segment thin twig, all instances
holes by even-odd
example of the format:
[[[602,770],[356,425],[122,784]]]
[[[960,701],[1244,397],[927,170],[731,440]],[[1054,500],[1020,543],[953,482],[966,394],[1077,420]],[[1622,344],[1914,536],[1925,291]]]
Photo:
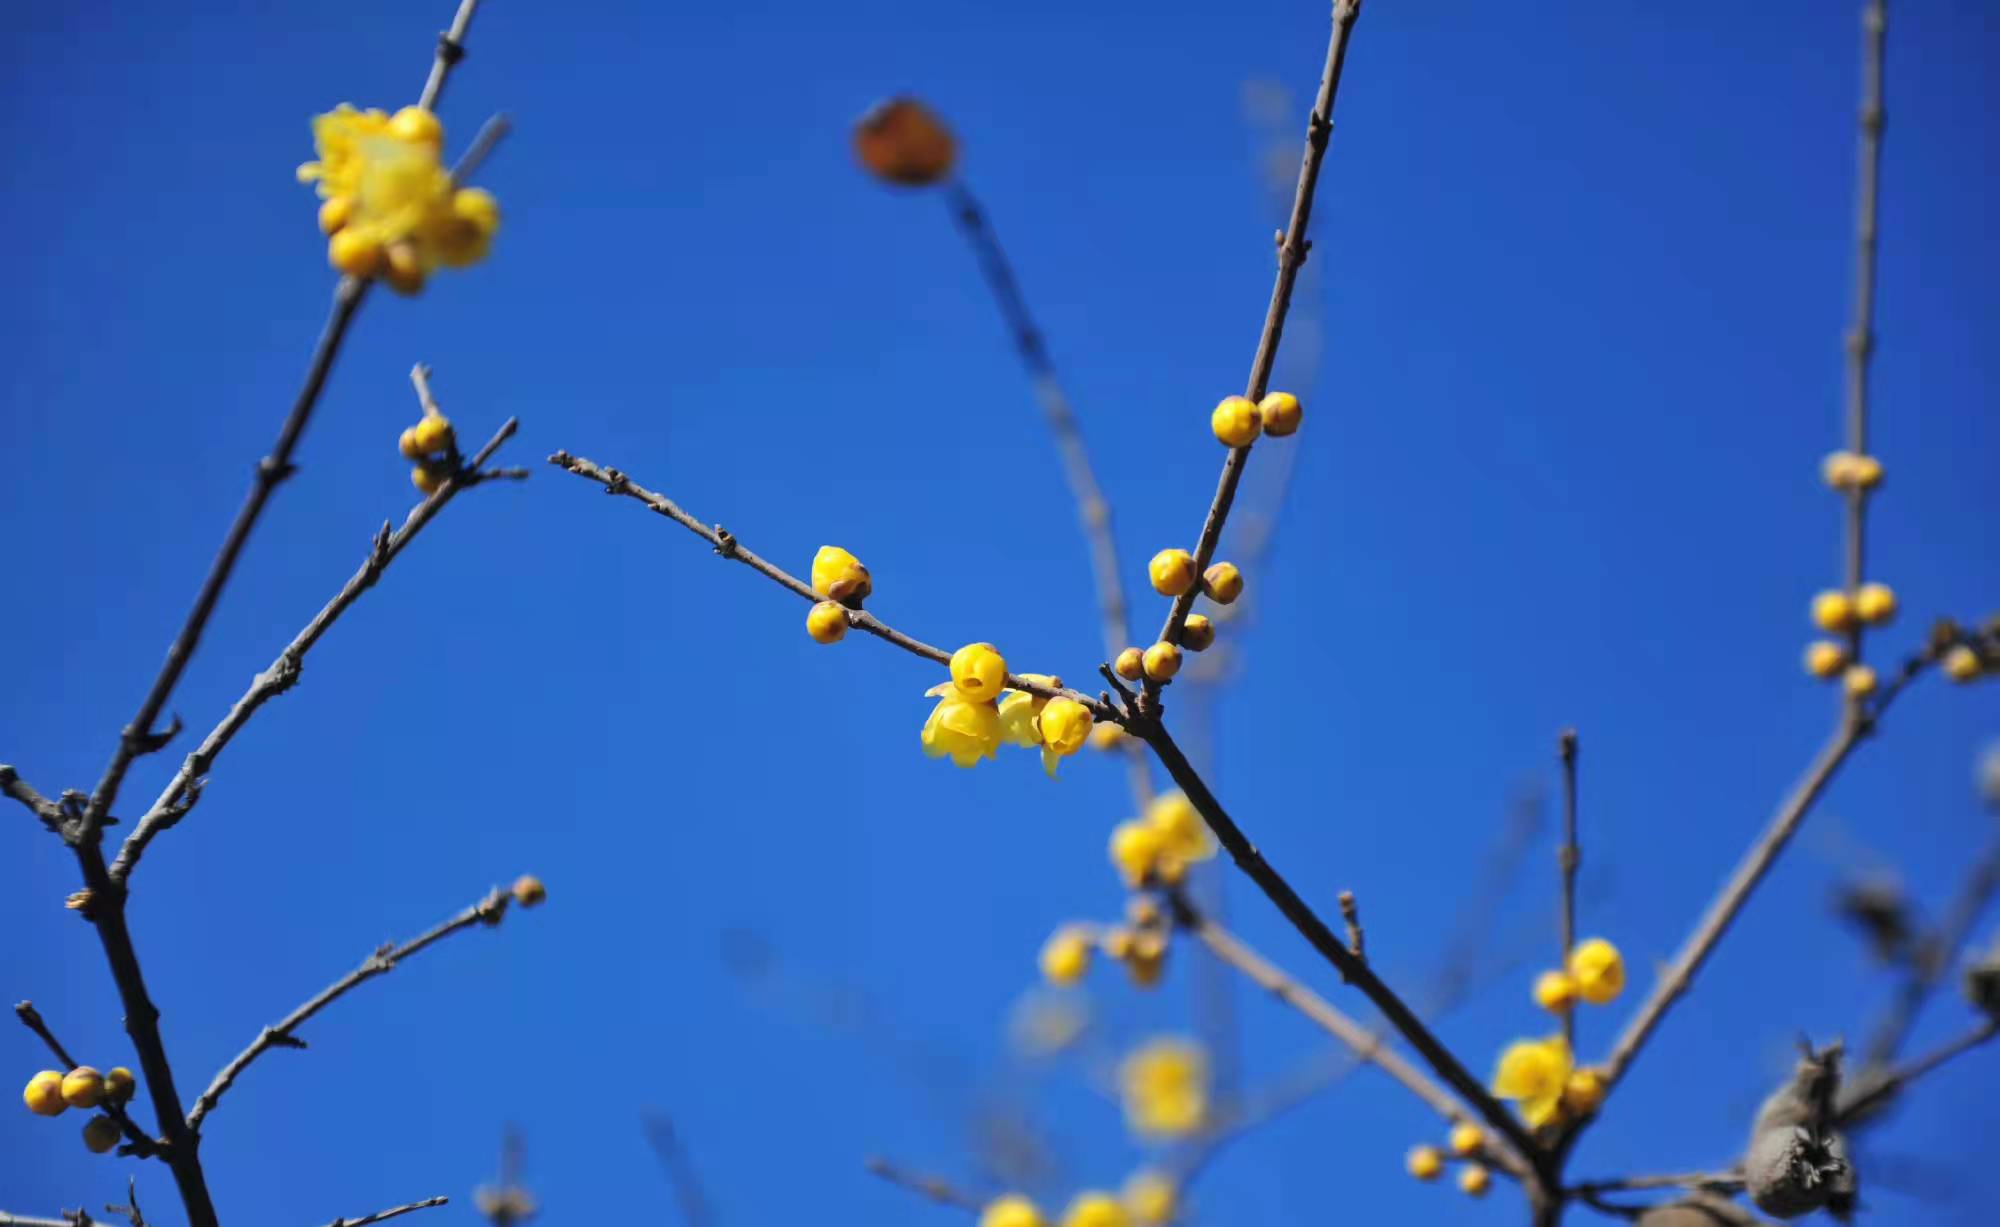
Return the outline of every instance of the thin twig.
[[[1567,969],[1576,938],[1576,882],[1581,860],[1577,823],[1577,772],[1578,738],[1575,729],[1566,729],[1559,735],[1559,754],[1563,775],[1564,842],[1558,850],[1558,864],[1561,877],[1561,903],[1559,967]],[[1562,1014],[1562,1031],[1565,1041],[1574,1049],[1575,1010],[1564,1010]]]
[[[187,1118],[187,1131],[194,1133],[241,1073],[260,1055],[275,1047],[303,1048],[307,1045],[292,1033],[320,1011],[359,984],[392,971],[397,964],[450,935],[478,923],[497,924],[507,909],[510,895],[496,888],[474,904],[401,946],[387,945],[377,950],[352,971],[326,987],[274,1025],[264,1028],[250,1045],[227,1063],[197,1100]]]
[[[1291,214],[1279,245],[1276,277],[1245,393],[1251,401],[1260,401],[1267,392],[1295,282],[1310,247],[1306,236],[1319,174],[1332,127],[1332,113],[1343,71],[1350,34],[1360,11],[1361,0],[1338,0],[1333,11],[1333,26],[1322,76],[1311,114]],[[1246,446],[1229,451],[1194,550],[1195,569],[1198,574],[1208,567],[1225,524],[1251,450]],[[1198,583],[1174,599],[1159,638],[1178,645],[1186,618],[1201,590]],[[1149,706],[1158,707],[1160,684],[1148,678],[1144,693]]]
[[[161,1149],[160,1141],[150,1136],[133,1121],[121,1103],[114,1103],[107,1098],[98,1108],[116,1122],[128,1140],[126,1152],[142,1157],[150,1157]],[[65,1072],[81,1066],[59,1041],[32,1003],[24,1000],[16,1004],[14,1009],[19,1020],[41,1039],[57,1059]]]
[[[1255,882],[1318,953],[1374,1003],[1392,1027],[1409,1042],[1440,1077],[1523,1157],[1535,1154],[1535,1144],[1519,1120],[1492,1096],[1394,991],[1350,951],[1259,852],[1224,809],[1162,725],[1147,721],[1133,730],[1148,743],[1240,869]]]
[[[701,1182],[671,1120],[661,1113],[648,1113],[645,1121],[648,1140],[677,1199],[685,1227],[707,1227],[715,1221]]]
[[[637,484],[620,470],[606,467],[560,450],[549,457],[550,463],[602,485],[609,494],[627,496],[685,527],[709,543],[720,557],[740,562],[806,600],[816,603],[824,599],[802,580],[751,551],[720,526],[711,527],[694,518],[667,497]],[[849,626],[877,637],[924,659],[948,665],[952,654],[896,630],[867,611],[849,607],[846,615]],[[1066,697],[1089,708],[1095,719],[1126,724],[1124,713],[1100,699],[1074,690],[1047,686],[1009,673],[1004,686],[1046,698]]]
[[[1954,1058],[1987,1042],[2000,1032],[2000,1019],[1986,1019],[1958,1037],[1888,1073],[1862,1083],[1853,1098],[1839,1105],[1835,1122],[1845,1125],[1858,1121],[1884,1105],[1911,1083]]]
[[[1916,946],[1909,973],[1864,1050],[1862,1071],[1878,1070],[1893,1060],[1907,1038],[1922,1006],[1945,976],[1989,901],[2000,888],[2000,833],[1971,867],[1960,891],[1943,918]]]
[[[1856,455],[1867,454],[1870,362],[1876,340],[1873,328],[1879,203],[1879,173],[1884,122],[1882,69],[1886,16],[1884,0],[1870,0],[1863,12],[1863,82],[1858,124],[1854,282],[1851,325],[1844,339],[1846,363],[1846,431],[1848,451]],[[1870,492],[1857,483],[1846,490],[1845,559],[1846,592],[1852,598],[1865,578],[1865,515]],[[1849,634],[1850,658],[1858,663],[1862,656],[1862,628],[1858,621]],[[1864,698],[1856,695],[1849,705],[1859,710]]]
[[[49,800],[21,779],[13,766],[0,764],[0,793],[18,801],[32,813],[52,832],[58,832],[62,830],[66,816],[60,804]]]
[[[1587,1196],[1607,1192],[1630,1191],[1670,1188],[1702,1189],[1720,1192],[1730,1192],[1743,1188],[1744,1176],[1739,1170],[1731,1169],[1726,1171],[1639,1175],[1580,1182],[1563,1190],[1568,1196]]]
[[[863,1162],[867,1171],[881,1179],[915,1193],[941,1205],[949,1205],[972,1211],[983,1209],[982,1200],[957,1188],[944,1178],[910,1171],[879,1157],[870,1157]]]
[[[60,1218],[41,1218],[15,1215],[0,1210],[0,1227],[111,1227],[90,1218],[83,1210],[67,1212]]]
[[[362,1227],[406,1214],[414,1211],[448,1204],[448,1198],[444,1196],[438,1196],[415,1202],[380,1211],[354,1219],[336,1218],[329,1227]]]
[[[136,1178],[128,1175],[128,1195],[126,1203],[122,1205],[106,1205],[106,1213],[118,1214],[126,1218],[130,1227],[148,1227],[140,1206],[136,1191]]]
[[[1350,952],[1357,958],[1365,962],[1365,936],[1362,928],[1357,898],[1352,890],[1344,890],[1336,897],[1347,933]]]
[[[266,702],[290,689],[297,682],[306,654],[359,597],[374,585],[391,562],[457,494],[506,471],[485,472],[484,465],[518,428],[518,420],[510,417],[462,470],[447,479],[441,487],[410,510],[401,526],[392,533],[386,521],[377,532],[363,564],[264,670],[189,756],[123,844],[109,871],[113,882],[125,883],[152,839],[185,816],[200,781],[226,746]]]
[[[466,55],[464,41],[479,4],[479,0],[462,0],[449,27],[439,35],[434,61],[417,103],[420,108],[435,111],[451,71]]]
[[[505,114],[491,116],[476,133],[472,142],[451,169],[450,180],[454,187],[461,186],[470,179],[503,139],[511,132],[511,122]]]

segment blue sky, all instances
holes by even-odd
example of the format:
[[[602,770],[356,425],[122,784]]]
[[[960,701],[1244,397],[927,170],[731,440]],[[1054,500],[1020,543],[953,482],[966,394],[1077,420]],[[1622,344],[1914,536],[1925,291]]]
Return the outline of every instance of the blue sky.
[[[850,165],[846,125],[888,91],[920,92],[951,119],[1085,421],[1137,584],[1144,556],[1195,532],[1220,460],[1205,411],[1243,382],[1269,287],[1273,224],[1244,83],[1281,82],[1298,129],[1324,46],[1326,5],[778,3],[486,7],[443,107],[454,145],[498,109],[518,126],[484,175],[508,215],[492,260],[409,301],[375,295],[173,706],[204,730],[358,564],[373,527],[413,501],[394,438],[415,412],[405,373],[419,359],[467,438],[518,414],[526,486],[480,489],[450,508],[227,753],[198,812],[159,842],[135,881],[132,920],[184,1090],[384,939],[408,937],[526,869],[549,882],[548,907],[454,939],[354,994],[249,1073],[210,1119],[203,1155],[230,1220],[308,1224],[445,1192],[429,1221],[464,1223],[512,1119],[550,1219],[668,1205],[638,1123],[648,1106],[672,1114],[726,1221],[963,1222],[863,1173],[866,1153],[970,1179],[977,1105],[1029,1107],[1075,1185],[1119,1181],[1136,1162],[1093,1056],[1027,1072],[1007,1057],[1005,1019],[1051,926],[1123,906],[1101,846],[1130,804],[1110,763],[1075,762],[1052,784],[1022,755],[962,774],[917,752],[932,667],[866,640],[812,645],[796,602],[673,527],[540,464],[558,446],[617,465],[795,569],[831,540],[871,565],[881,615],[936,643],[994,640],[1017,666],[1088,677],[1098,656],[1087,565],[1048,438],[940,201],[881,189]],[[1241,679],[1220,703],[1210,752],[1230,808],[1309,899],[1359,892],[1376,965],[1406,984],[1429,975],[1519,789],[1552,782],[1555,731],[1582,729],[1588,930],[1619,941],[1643,987],[1820,741],[1834,705],[1798,671],[1809,594],[1837,578],[1839,515],[1816,464],[1838,442],[1839,336],[1848,308],[1857,6],[1774,0],[1723,16],[1631,3],[1377,3],[1358,27],[1321,193],[1308,297],[1321,357],[1279,366],[1309,405]],[[0,121],[13,292],[0,301],[0,402],[12,464],[0,500],[10,558],[0,756],[45,790],[90,785],[152,671],[298,380],[331,283],[297,164],[314,111],[413,99],[448,5],[357,1],[340,7],[72,3],[0,14]],[[1986,615],[2000,592],[1995,505],[1997,25],[1985,5],[1934,0],[1892,14],[1875,439],[1890,478],[1870,522],[1873,571],[1903,595],[1899,650],[1936,614]],[[1834,881],[1881,864],[1935,902],[1991,830],[1969,786],[1974,755],[2000,730],[2000,691],[1924,685],[1847,771],[1577,1156],[1579,1175],[1725,1163],[1798,1032],[1859,1035],[1888,991],[1823,907]],[[1518,1221],[1518,1203],[1411,1186],[1400,1156],[1437,1128],[1400,1090],[1366,1072],[1231,1151],[1197,1190],[1205,1222]],[[58,843],[18,817],[0,867],[0,982],[97,1064],[132,1063],[94,937],[59,905],[75,867]],[[1488,986],[1440,1028],[1475,1068],[1540,1023],[1525,990],[1552,929],[1553,856],[1546,830],[1484,944]],[[62,1121],[0,1112],[0,1207],[25,1214],[116,1200],[132,1162],[88,1156]],[[1965,1163],[1994,1124],[1995,1053],[1973,1056],[1874,1140],[1880,1175]],[[1190,1024],[1191,949],[1155,995],[1091,981],[1104,1049]],[[1320,1049],[1302,1020],[1241,992],[1245,1077],[1280,1077]],[[1352,1005],[1260,898],[1228,883],[1245,937]],[[1928,1206],[1876,1184],[1875,1222],[1973,1222],[1972,1200]],[[724,960],[726,934],[769,951],[773,971],[748,981]],[[1,1064],[24,1079],[43,1059],[28,1033],[0,1033]],[[158,1165],[137,1168],[153,1221],[178,1221]],[[1583,1018],[1585,1056],[1607,1044],[1631,1001]],[[126,809],[153,795],[173,753],[136,774]],[[1919,1039],[1949,1035],[1963,1014],[1941,999]]]

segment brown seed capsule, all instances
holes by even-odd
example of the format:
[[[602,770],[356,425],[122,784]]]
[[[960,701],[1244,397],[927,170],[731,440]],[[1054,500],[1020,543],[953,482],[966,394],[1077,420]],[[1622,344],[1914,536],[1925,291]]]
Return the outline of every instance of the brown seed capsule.
[[[949,175],[956,161],[957,147],[952,133],[928,107],[912,97],[894,97],[870,109],[856,124],[853,137],[856,157],[869,172],[888,182],[906,186],[927,186]]]

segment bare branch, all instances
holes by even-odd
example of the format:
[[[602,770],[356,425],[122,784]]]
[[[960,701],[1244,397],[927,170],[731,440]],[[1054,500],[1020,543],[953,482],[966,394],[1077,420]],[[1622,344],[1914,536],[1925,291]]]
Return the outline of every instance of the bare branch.
[[[466,55],[464,41],[479,4],[479,0],[461,0],[450,27],[439,35],[434,61],[417,103],[420,108],[435,111],[451,71]]]
[[[122,1103],[115,1103],[107,1099],[99,1109],[115,1121],[128,1140],[123,1152],[149,1158],[161,1151],[161,1141],[150,1136],[132,1120]],[[60,1042],[31,1002],[25,1000],[16,1004],[14,1009],[19,1020],[41,1039],[66,1071],[78,1068],[82,1063],[75,1060]]]
[[[1558,850],[1558,865],[1561,876],[1561,903],[1559,967],[1567,968],[1576,939],[1576,882],[1581,860],[1577,829],[1577,772],[1578,738],[1575,729],[1566,729],[1559,735],[1559,754],[1563,775],[1564,842]],[[1565,1041],[1574,1047],[1575,1009],[1562,1011],[1562,1030]]]
[[[700,1180],[671,1120],[662,1113],[648,1113],[645,1121],[648,1140],[676,1196],[686,1227],[711,1227],[714,1218]]]
[[[1908,975],[1864,1050],[1863,1075],[1887,1065],[1902,1048],[1921,1008],[1948,971],[1989,901],[2000,888],[2000,833],[1996,835],[1972,866],[1960,891],[1942,920],[1918,942]]]
[[[15,1215],[0,1210],[0,1227],[111,1227],[90,1218],[85,1211],[80,1210],[65,1212],[61,1218],[40,1218]]]
[[[490,479],[482,467],[518,428],[518,419],[509,419],[465,466],[409,511],[402,525],[392,533],[386,523],[378,531],[360,568],[277,656],[187,759],[123,844],[109,871],[113,882],[125,883],[152,839],[183,817],[195,798],[198,783],[233,738],[266,702],[296,685],[306,654],[360,596],[372,588],[391,562],[461,492]]]
[[[17,801],[29,810],[52,832],[61,833],[64,823],[65,815],[60,805],[49,800],[21,779],[13,766],[0,764],[0,793]]]
[[[200,1096],[187,1116],[186,1127],[190,1134],[197,1134],[203,1121],[242,1072],[260,1055],[275,1047],[303,1048],[307,1045],[293,1033],[325,1007],[361,983],[388,973],[399,963],[448,936],[478,923],[495,926],[505,913],[511,897],[497,887],[474,904],[401,946],[386,945],[373,953],[355,969],[329,985],[277,1023],[263,1029],[248,1047],[230,1060]]]
[[[1871,1078],[1865,1077],[1857,1082],[1856,1093],[1837,1107],[1836,1124],[1847,1125],[1861,1121],[1888,1103],[1911,1083],[1958,1056],[1982,1045],[2000,1033],[2000,1019],[1990,1018],[1982,1021],[1967,1032],[1903,1066]]]
[[[751,551],[720,526],[711,527],[695,519],[667,497],[640,486],[622,472],[560,450],[549,457],[550,463],[602,485],[609,494],[627,496],[685,527],[709,543],[722,558],[738,561],[811,603],[823,600],[808,584]],[[864,610],[850,607],[847,611],[848,624],[925,659],[948,665],[952,654],[896,630]],[[1091,709],[1094,718],[1125,725],[1126,715],[1105,701],[1078,691],[1051,687],[1009,673],[1005,686],[1046,698],[1067,697]]]
[[[979,1199],[959,1189],[943,1178],[909,1171],[881,1157],[871,1157],[865,1160],[866,1170],[884,1180],[915,1193],[941,1205],[948,1205],[976,1212],[983,1208],[984,1203]]]
[[[1743,1173],[1731,1168],[1729,1171],[1637,1175],[1576,1183],[1565,1190],[1566,1195],[1585,1197],[1599,1193],[1674,1188],[1699,1189],[1726,1193],[1741,1189],[1744,1185]]]
[[[414,1211],[448,1204],[448,1197],[438,1196],[380,1211],[351,1220],[336,1218],[329,1227],[362,1227],[406,1214]]]
[[[1863,83],[1858,125],[1853,317],[1844,341],[1846,361],[1846,433],[1848,450],[1857,456],[1867,453],[1870,361],[1876,340],[1873,328],[1879,201],[1879,175],[1883,128],[1882,69],[1886,16],[1883,0],[1870,0],[1863,12]],[[1853,596],[1865,579],[1865,517],[1870,491],[1857,482],[1846,489],[1846,591]],[[1849,636],[1850,659],[1861,661],[1863,631],[1858,621]],[[1858,711],[1864,699],[1856,695],[1850,704]]]

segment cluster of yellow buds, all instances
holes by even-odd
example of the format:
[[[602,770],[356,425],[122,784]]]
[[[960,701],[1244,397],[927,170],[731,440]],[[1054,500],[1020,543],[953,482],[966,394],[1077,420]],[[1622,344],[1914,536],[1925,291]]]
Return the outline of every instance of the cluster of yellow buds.
[[[441,161],[444,127],[432,112],[414,105],[389,114],[377,109],[362,111],[344,103],[312,120],[317,159],[298,168],[300,182],[314,182],[322,199],[318,223],[328,238],[328,261],[341,272],[359,278],[379,277],[404,295],[418,293],[438,266],[465,267],[483,260],[501,221],[497,201],[482,189],[457,187]]]
[[[1259,403],[1242,396],[1230,396],[1221,400],[1211,414],[1211,427],[1218,441],[1233,449],[1248,447],[1263,433],[1277,438],[1295,433],[1302,421],[1302,406],[1297,397],[1289,393],[1276,392],[1268,395]]]
[[[405,458],[416,462],[411,474],[412,484],[426,496],[435,493],[461,466],[452,423],[433,406],[427,406],[419,422],[403,430],[399,438],[399,451]]]
[[[1156,592],[1169,597],[1179,597],[1199,585],[1203,595],[1220,606],[1231,604],[1241,595],[1244,580],[1238,568],[1230,562],[1216,563],[1198,576],[1193,555],[1184,549],[1172,548],[1159,551],[1148,564],[1149,580]],[[1127,680],[1165,682],[1177,674],[1183,663],[1183,649],[1199,652],[1213,645],[1216,626],[1206,614],[1191,614],[1184,620],[1179,645],[1162,640],[1144,649],[1126,647],[1113,661],[1114,672]]]
[[[1451,1157],[1461,1162],[1457,1183],[1462,1192],[1474,1198],[1483,1197],[1491,1186],[1491,1171],[1480,1159],[1484,1152],[1485,1136],[1481,1127],[1469,1121],[1459,1121],[1450,1132],[1447,1145]],[[1406,1156],[1405,1165],[1410,1175],[1421,1181],[1430,1182],[1439,1178],[1445,1170],[1447,1159],[1445,1151],[1434,1145],[1422,1144],[1411,1148]]]
[[[1853,593],[1837,590],[1825,590],[1816,595],[1811,606],[1812,620],[1823,630],[1831,634],[1851,635],[1864,625],[1882,625],[1893,619],[1898,609],[1896,594],[1887,585],[1872,582],[1859,585]],[[1856,698],[1865,698],[1876,690],[1879,679],[1871,666],[1850,661],[1846,646],[1832,640],[1818,640],[1808,645],[1804,657],[1805,668],[1813,676],[1824,679],[1840,678],[1847,693]]]
[[[1625,972],[1622,956],[1613,944],[1603,938],[1591,938],[1577,944],[1571,951],[1565,968],[1541,972],[1534,983],[1533,996],[1537,1005],[1553,1014],[1565,1014],[1580,1000],[1593,1005],[1609,1004],[1619,996],[1625,986]]]
[[[80,1066],[66,1073],[53,1070],[40,1071],[29,1080],[23,1092],[24,1103],[31,1112],[43,1116],[58,1116],[71,1107],[88,1111],[107,1106],[118,1108],[131,1099],[137,1086],[133,1075],[126,1067],[115,1067],[104,1074],[90,1066]],[[94,1153],[105,1153],[115,1146],[121,1133],[119,1122],[108,1114],[100,1113],[87,1122],[82,1133],[85,1146]]]
[[[1118,1080],[1121,1100],[1128,1125],[1140,1137],[1155,1140],[1174,1140],[1194,1134],[1207,1123],[1209,1111],[1209,1064],[1204,1048],[1185,1038],[1162,1036],[1146,1041],[1127,1056],[1119,1065]]]
[[[1044,979],[1060,988],[1080,983],[1098,952],[1123,965],[1136,986],[1152,988],[1163,976],[1172,931],[1158,902],[1142,894],[1128,899],[1126,923],[1104,926],[1077,921],[1060,926],[1045,942],[1037,959]]]
[[[872,578],[867,568],[851,553],[837,546],[826,545],[819,548],[812,562],[810,576],[813,592],[823,598],[810,609],[807,620],[808,633],[817,643],[830,644],[841,641],[849,627],[849,610],[858,610],[872,593]]]
[[[1056,1227],[1160,1227],[1173,1219],[1178,1211],[1179,1191],[1172,1179],[1158,1172],[1143,1169],[1129,1178],[1118,1196],[1095,1189],[1076,1194],[1056,1223]],[[978,1227],[1050,1227],[1051,1221],[1031,1199],[1019,1194],[1007,1194],[986,1204],[979,1217]]]
[[[1109,848],[1111,861],[1129,888],[1137,889],[1150,883],[1175,885],[1184,879],[1189,865],[1215,856],[1216,846],[1203,818],[1184,794],[1176,790],[1156,797],[1141,816],[1119,824],[1112,832]]]

